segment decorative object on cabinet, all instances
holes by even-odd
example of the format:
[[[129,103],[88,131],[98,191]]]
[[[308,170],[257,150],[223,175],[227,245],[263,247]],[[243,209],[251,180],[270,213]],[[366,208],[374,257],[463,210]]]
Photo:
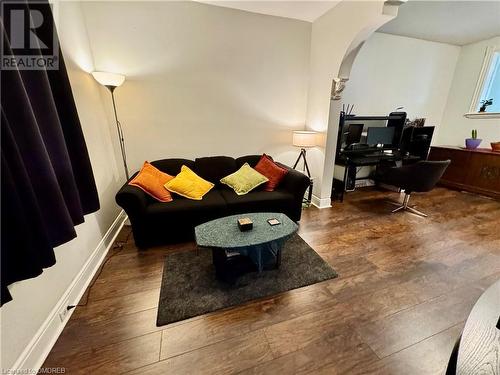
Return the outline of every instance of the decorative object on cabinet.
[[[490,143],[492,150],[492,151],[496,152],[500,152],[500,142],[492,142]]]
[[[482,141],[482,139],[478,139],[477,136],[477,130],[475,129],[473,129],[471,133],[471,138],[467,138],[465,141],[466,148],[469,149],[475,149],[479,146]]]

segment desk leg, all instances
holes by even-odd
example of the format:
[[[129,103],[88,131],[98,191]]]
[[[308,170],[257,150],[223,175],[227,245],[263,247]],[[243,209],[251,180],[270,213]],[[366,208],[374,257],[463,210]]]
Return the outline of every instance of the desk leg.
[[[344,195],[346,188],[347,179],[348,169],[349,167],[347,163],[344,168],[344,174],[343,178],[342,191],[340,197],[340,201],[342,204],[344,196]]]

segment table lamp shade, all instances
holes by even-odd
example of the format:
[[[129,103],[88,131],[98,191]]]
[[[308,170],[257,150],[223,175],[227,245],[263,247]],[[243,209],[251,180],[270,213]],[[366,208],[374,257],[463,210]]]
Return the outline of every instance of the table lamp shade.
[[[91,73],[93,74],[92,75],[97,82],[104,86],[118,87],[118,86],[122,85],[125,80],[125,76],[120,74],[105,72],[95,71]]]
[[[305,148],[306,147],[312,147],[316,146],[316,137],[317,133],[313,131],[293,131],[293,145],[299,147]]]

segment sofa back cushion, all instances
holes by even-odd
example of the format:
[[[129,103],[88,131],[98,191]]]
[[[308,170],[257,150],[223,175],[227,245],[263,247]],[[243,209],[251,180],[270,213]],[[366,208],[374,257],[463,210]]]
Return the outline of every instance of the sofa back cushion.
[[[195,159],[193,170],[194,172],[204,179],[213,183],[220,188],[221,185],[220,180],[226,176],[233,173],[237,171],[238,169],[235,159],[231,157],[223,156],[215,156],[213,157],[204,157]]]
[[[151,162],[151,164],[157,168],[161,171],[170,175],[175,176],[180,173],[182,165],[186,165],[189,168],[193,169],[194,161],[186,159],[176,158],[170,159],[164,159]]]
[[[248,163],[253,169],[259,161],[262,155],[246,155],[248,156],[243,156],[236,159],[236,162],[238,169],[246,163]]]

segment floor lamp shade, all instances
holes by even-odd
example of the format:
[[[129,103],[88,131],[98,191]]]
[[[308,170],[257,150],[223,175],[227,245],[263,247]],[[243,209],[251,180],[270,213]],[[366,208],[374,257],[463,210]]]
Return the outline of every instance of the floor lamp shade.
[[[104,86],[118,87],[122,85],[123,84],[125,80],[125,76],[120,74],[115,73],[103,72],[99,71],[95,71],[91,73],[93,74],[92,75],[97,82]]]
[[[305,148],[308,147],[313,147],[317,145],[316,139],[317,133],[313,131],[293,131],[293,145],[297,147]]]

